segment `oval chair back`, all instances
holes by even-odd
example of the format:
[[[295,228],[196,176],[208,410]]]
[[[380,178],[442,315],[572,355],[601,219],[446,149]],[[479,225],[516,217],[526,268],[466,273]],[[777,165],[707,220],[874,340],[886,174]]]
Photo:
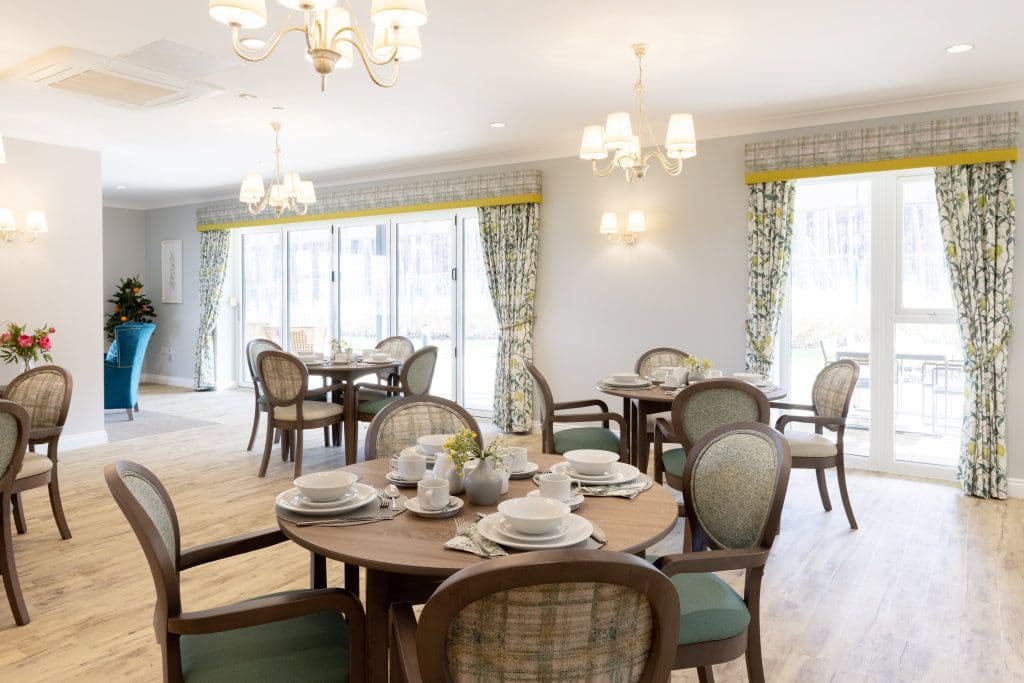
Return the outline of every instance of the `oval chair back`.
[[[0,571],[11,610],[17,625],[28,624],[30,618],[21,590],[16,567],[12,537],[12,517],[11,510],[13,489],[17,474],[21,469],[28,445],[30,425],[30,417],[25,409],[13,401],[0,400],[0,512],[3,516],[0,520]]]
[[[438,351],[437,346],[427,346],[415,352],[406,359],[401,368],[400,375],[400,384],[406,396],[424,395],[429,393],[437,361]]]
[[[847,417],[859,376],[859,365],[851,359],[844,359],[827,364],[817,375],[812,391],[812,403],[816,415],[828,417]],[[836,427],[830,426],[825,427],[834,431]]]
[[[298,420],[302,418],[302,405],[308,384],[308,370],[302,361],[295,355],[282,351],[267,350],[260,353],[257,359],[258,375],[261,381],[268,408],[293,405],[297,405]]]
[[[409,339],[403,336],[393,336],[384,339],[378,342],[375,347],[376,349],[386,351],[392,358],[404,360],[413,354],[415,348],[413,342]],[[397,374],[391,369],[378,371],[377,376],[382,383],[387,383]]]
[[[536,394],[540,403],[538,407],[541,420],[542,428],[550,422],[550,418],[553,411],[554,401],[552,392],[550,386],[543,375],[534,364],[526,360],[520,356],[514,356],[513,361],[518,363],[530,376],[533,382]]]
[[[426,602],[416,629],[416,651],[422,681],[478,680],[483,681],[539,680],[668,681],[679,631],[679,600],[675,589],[667,577],[644,560],[627,554],[598,550],[556,550],[525,553],[476,564],[448,578]],[[578,627],[552,628],[554,624],[574,624]]]
[[[264,351],[282,351],[281,346],[269,339],[251,339],[246,346],[246,357],[248,369],[258,396],[260,392],[257,360],[258,356]]]
[[[728,424],[739,422],[758,422],[768,425],[770,420],[770,405],[764,393],[749,383],[732,378],[717,378],[689,385],[680,392],[673,401],[671,408],[672,431],[687,454],[694,444],[710,431]]]
[[[39,435],[40,431],[48,429],[58,430],[65,425],[72,394],[72,377],[63,367],[55,365],[43,365],[27,371],[15,377],[10,383],[4,393],[4,398],[15,402],[22,406],[29,414],[33,435]]]
[[[656,369],[660,367],[681,367],[689,354],[683,351],[669,347],[659,347],[644,352],[636,362],[634,371],[642,377],[651,377]]]
[[[695,549],[707,545],[715,549],[739,550],[757,548],[769,549],[777,532],[790,474],[791,460],[788,444],[779,432],[758,422],[742,422],[717,428],[704,435],[689,453],[683,473],[684,503],[687,519],[693,534]]]
[[[424,395],[420,396],[403,397],[389,404],[375,416],[368,426],[365,441],[365,456],[367,460],[397,456],[404,448],[415,446],[419,437],[431,434],[453,434],[463,429],[469,429],[475,434],[478,445],[483,446],[479,425],[465,409],[456,403],[440,397]]]

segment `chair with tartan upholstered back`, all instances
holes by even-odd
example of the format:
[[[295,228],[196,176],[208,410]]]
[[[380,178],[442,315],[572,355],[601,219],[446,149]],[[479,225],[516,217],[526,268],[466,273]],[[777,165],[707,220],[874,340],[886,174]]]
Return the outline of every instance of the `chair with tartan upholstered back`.
[[[13,401],[0,400],[0,571],[11,610],[18,625],[28,624],[30,618],[22,594],[15,563],[10,509],[17,474],[21,470],[28,443],[30,427],[30,417],[25,409]]]
[[[357,383],[356,388],[356,404],[358,408],[358,419],[368,423],[387,406],[403,396],[419,396],[429,394],[438,357],[438,348],[434,346],[427,346],[416,351],[407,357],[400,368],[397,385],[381,383]]]
[[[753,683],[765,681],[761,654],[759,613],[761,581],[772,543],[777,532],[789,477],[791,461],[787,444],[778,432],[759,422],[740,422],[715,429],[704,435],[690,450],[683,474],[684,511],[693,534],[692,551],[661,557],[654,564],[670,577],[679,598],[681,622],[673,669],[697,667],[702,681],[713,680],[711,666],[745,655],[748,678]],[[714,572],[745,570],[744,591],[742,597]]]
[[[668,578],[636,556],[600,550],[556,550],[531,552],[478,563],[449,577],[426,602],[417,625],[411,606],[403,603],[392,608],[392,636],[393,664],[407,680],[439,681],[537,682],[588,681],[648,682],[668,680],[678,627],[678,599]]]
[[[343,589],[296,590],[263,596],[210,610],[181,613],[180,572],[204,564],[266,548],[288,540],[279,529],[268,529],[181,550],[178,518],[166,489],[152,472],[134,462],[119,461],[105,467],[104,476],[113,497],[130,524],[143,549],[153,576],[157,597],[153,623],[162,649],[164,681],[308,681],[365,681],[365,615],[358,597]]]
[[[483,446],[482,436],[477,422],[467,411],[456,403],[440,397],[430,396],[412,396],[398,399],[387,406],[374,417],[367,430],[365,444],[366,460],[397,456],[404,448],[415,446],[419,437],[431,434],[453,434],[467,428],[475,434],[478,445]]]

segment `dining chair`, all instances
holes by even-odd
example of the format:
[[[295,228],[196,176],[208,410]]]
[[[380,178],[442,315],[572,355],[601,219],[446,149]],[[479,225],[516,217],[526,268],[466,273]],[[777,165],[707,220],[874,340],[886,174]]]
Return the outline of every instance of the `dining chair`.
[[[30,420],[28,439],[29,449],[16,476],[12,491],[12,504],[16,529],[20,535],[28,531],[21,500],[21,492],[47,485],[52,513],[62,539],[67,540],[72,537],[64,512],[60,495],[58,459],[59,441],[66,421],[72,395],[73,384],[71,375],[62,367],[54,365],[43,365],[27,371],[14,378],[5,390],[3,398],[19,404],[28,412]],[[46,445],[47,453],[45,457],[35,453],[35,446]]]
[[[654,446],[654,475],[657,482],[664,481],[677,490],[683,490],[683,471],[687,456],[695,443],[713,429],[736,422],[758,422],[768,425],[770,421],[770,405],[763,392],[749,383],[732,378],[716,378],[689,385],[680,391],[671,404],[671,419],[659,418],[656,423]],[[665,450],[665,443],[679,444],[679,447]]]
[[[180,589],[180,572],[211,562],[242,555],[288,540],[278,528],[253,532],[181,550],[178,517],[167,490],[153,473],[135,462],[119,461],[105,466],[104,476],[115,501],[127,519],[146,556],[156,587],[156,603],[153,623],[162,652],[164,680],[174,683],[181,681],[365,681],[365,613],[358,597],[346,589],[334,588],[289,591],[267,595],[211,609],[182,612]]]
[[[776,421],[776,429],[782,432],[792,454],[792,467],[800,469],[815,469],[820,497],[825,511],[832,511],[825,476],[825,469],[835,468],[841,497],[848,521],[853,530],[858,528],[849,497],[845,474],[844,451],[844,435],[852,398],[858,383],[859,365],[855,360],[845,359],[829,363],[817,374],[812,391],[812,403],[807,405],[782,402],[774,402],[770,405],[776,409],[807,411],[812,415],[783,415]],[[801,423],[814,425],[814,432],[785,430],[790,423]],[[825,429],[836,433],[835,442],[823,434]]]
[[[342,422],[344,409],[336,403],[310,400],[311,396],[321,395],[344,388],[344,382],[313,389],[308,388],[308,372],[306,366],[298,357],[286,352],[274,350],[264,350],[258,355],[256,364],[258,376],[261,380],[268,410],[267,433],[264,452],[258,475],[262,478],[266,474],[273,445],[274,430],[281,430],[281,443],[282,459],[287,460],[290,456],[295,462],[295,477],[302,474],[303,432],[307,429],[329,428]]]
[[[669,577],[679,598],[680,620],[673,669],[697,668],[701,683],[714,682],[712,666],[745,655],[748,678],[751,683],[764,682],[760,635],[761,583],[772,543],[776,536],[787,487],[791,463],[788,445],[779,433],[762,423],[744,422],[719,427],[704,435],[692,448],[683,472],[685,513],[693,534],[692,552],[662,556],[654,564]],[[743,570],[744,586],[742,597],[714,572]]]
[[[26,625],[30,619],[22,594],[15,563],[12,535],[11,515],[6,512],[11,504],[16,476],[20,469],[27,450],[30,427],[30,420],[28,412],[18,404],[8,400],[0,400],[0,572],[10,607],[17,625]]]
[[[430,434],[453,434],[467,428],[476,435],[477,445],[484,447],[478,422],[461,406],[450,400],[434,396],[424,395],[399,398],[377,413],[368,426],[365,441],[365,460],[396,456],[405,448],[416,445],[418,437]]]
[[[391,358],[399,359],[403,360],[411,356],[414,351],[414,345],[411,340],[403,336],[393,336],[380,340],[374,348],[387,352]],[[377,373],[378,378],[381,383],[392,384],[397,384],[400,374],[391,368],[382,370]]]
[[[634,372],[643,378],[652,377],[657,369],[661,367],[682,367],[690,354],[684,351],[670,347],[658,347],[646,351],[636,360]],[[657,419],[669,416],[670,410],[648,414],[646,418],[646,426],[648,438],[653,440]],[[631,408],[632,412],[630,417],[634,428],[638,428],[636,408],[634,404]]]
[[[553,550],[529,552],[475,564],[449,577],[425,603],[417,623],[411,604],[395,604],[391,610],[391,669],[407,682],[480,681],[499,683],[515,681],[551,682],[578,681],[667,682],[679,627],[679,599],[671,582],[660,572],[636,556],[602,550]]]
[[[428,394],[431,386],[438,356],[438,349],[434,346],[427,346],[413,353],[402,364],[397,385],[361,383],[356,384],[356,402],[359,421],[371,422],[377,414],[387,406],[403,396],[420,396]]]
[[[548,382],[534,365],[520,356],[513,357],[531,376],[541,403],[539,407],[542,432],[542,448],[544,453],[563,454],[571,450],[586,449],[604,450],[618,453],[622,462],[629,462],[629,451],[628,426],[623,416],[609,411],[607,404],[599,398],[565,402],[555,402]],[[577,427],[553,430],[556,423],[581,423],[601,421],[601,427]],[[587,407],[596,407],[599,412],[571,413],[562,412]],[[609,428],[612,421],[620,427],[618,435]]]

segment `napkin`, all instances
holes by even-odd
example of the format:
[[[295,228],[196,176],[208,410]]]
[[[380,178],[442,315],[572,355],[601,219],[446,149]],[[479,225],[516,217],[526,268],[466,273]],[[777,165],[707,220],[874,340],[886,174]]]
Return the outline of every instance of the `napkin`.
[[[651,488],[653,484],[652,480],[644,474],[640,474],[637,478],[632,481],[626,483],[606,486],[596,485],[582,485],[580,490],[584,496],[599,497],[617,497],[626,498],[631,500],[636,498],[640,494]]]
[[[460,528],[460,533],[443,544],[445,548],[467,552],[485,558],[499,557],[508,555],[507,551],[497,544],[481,536],[475,523],[470,523]]]

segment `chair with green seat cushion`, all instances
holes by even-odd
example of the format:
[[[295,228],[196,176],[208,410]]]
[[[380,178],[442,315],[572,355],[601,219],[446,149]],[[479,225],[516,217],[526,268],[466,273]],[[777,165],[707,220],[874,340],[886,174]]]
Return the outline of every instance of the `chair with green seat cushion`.
[[[682,477],[685,515],[693,535],[692,551],[657,558],[655,565],[670,577],[680,599],[680,629],[673,669],[698,668],[702,682],[713,680],[711,666],[745,655],[749,681],[760,683],[765,680],[761,655],[759,610],[762,576],[774,538],[778,531],[791,465],[789,448],[781,434],[760,422],[741,422],[720,427],[707,433],[689,451]],[[712,572],[745,570],[744,591],[742,597]]]
[[[365,456],[367,460],[397,456],[403,449],[416,445],[419,437],[432,434],[454,434],[466,428],[476,435],[476,444],[482,448],[483,443],[478,423],[466,410],[454,402],[440,397],[424,395],[396,398],[376,415],[368,427],[365,442]]]
[[[628,438],[619,438],[628,432],[623,416],[610,412],[605,401],[594,399],[555,403],[547,380],[532,363],[516,355],[513,360],[531,375],[540,403],[540,410],[542,433],[542,448],[545,453],[563,454],[571,450],[586,449],[605,450],[618,453],[620,461],[629,461]],[[554,430],[555,423],[581,423],[600,422],[602,427],[578,427]],[[571,413],[566,411],[595,406],[601,412]],[[609,428],[611,422],[617,423],[619,430],[618,435]]]
[[[345,589],[300,590],[268,595],[205,611],[181,612],[180,572],[206,563],[269,547],[287,540],[279,529],[269,529],[181,550],[178,520],[167,491],[153,473],[136,463],[119,461],[104,468],[105,479],[119,507],[125,515],[141,545],[153,573],[157,596],[154,623],[163,656],[164,681],[173,681],[365,681],[365,613],[357,596]]]
[[[413,353],[403,362],[398,377],[398,385],[382,383],[360,383],[356,385],[356,400],[359,421],[371,422],[379,412],[402,396],[419,396],[429,394],[437,361],[438,349],[434,346],[427,346]]]

